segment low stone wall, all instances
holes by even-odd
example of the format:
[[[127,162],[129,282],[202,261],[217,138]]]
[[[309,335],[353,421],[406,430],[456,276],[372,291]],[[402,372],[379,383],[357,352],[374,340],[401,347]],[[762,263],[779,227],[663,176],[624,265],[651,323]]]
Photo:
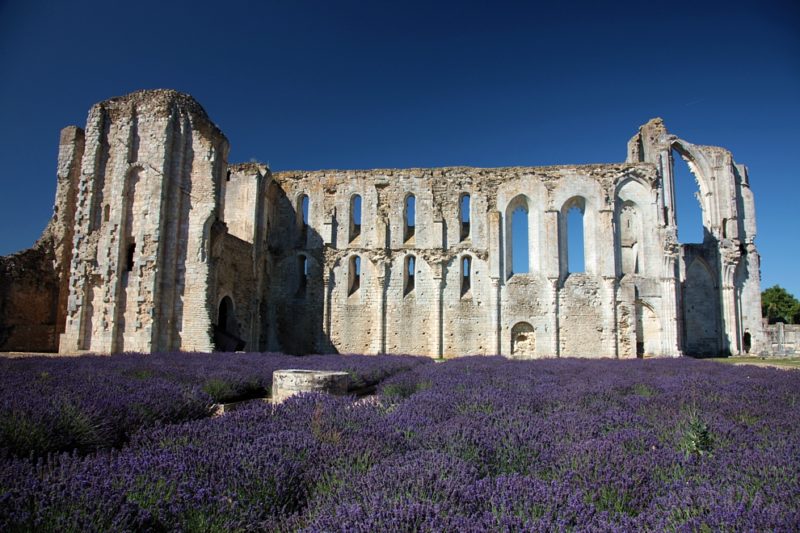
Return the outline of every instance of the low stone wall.
[[[800,325],[796,324],[789,325],[789,324],[778,323],[764,326],[767,347],[770,355],[785,356],[795,356],[800,354]]]
[[[325,392],[337,395],[346,395],[351,380],[346,372],[336,371],[306,370],[295,369],[286,369],[273,372],[272,400],[277,403],[301,392]]]

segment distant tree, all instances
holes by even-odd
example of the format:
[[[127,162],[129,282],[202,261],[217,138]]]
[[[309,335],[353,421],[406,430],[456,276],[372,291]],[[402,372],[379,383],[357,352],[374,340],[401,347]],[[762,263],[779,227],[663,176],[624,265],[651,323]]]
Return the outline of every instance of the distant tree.
[[[775,285],[762,292],[762,316],[766,317],[770,324],[780,322],[792,324],[796,323],[800,323],[800,302],[790,293],[779,285]]]

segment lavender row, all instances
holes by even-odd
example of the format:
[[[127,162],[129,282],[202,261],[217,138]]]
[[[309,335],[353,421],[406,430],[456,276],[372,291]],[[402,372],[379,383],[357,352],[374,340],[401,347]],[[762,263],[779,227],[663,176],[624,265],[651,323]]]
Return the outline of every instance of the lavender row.
[[[279,354],[197,354],[177,353],[152,355],[127,354],[108,357],[86,356],[71,358],[33,358],[0,360],[0,454],[24,456],[76,450],[81,453],[121,445],[139,428],[206,417],[212,413],[212,403],[233,401],[269,395],[273,370],[284,368],[343,370],[350,372],[353,387],[375,384],[385,377],[429,361],[408,356],[318,356],[296,357]]]
[[[38,461],[7,461],[0,469],[0,529],[89,530],[461,531],[582,530],[794,530],[800,521],[796,497],[800,490],[800,386],[796,372],[753,368],[737,368],[689,360],[612,362],[574,361],[513,362],[497,358],[474,358],[421,366],[385,382],[377,399],[357,400],[305,394],[277,406],[255,405],[222,417],[157,428],[137,434],[127,448],[83,457],[63,455]]]

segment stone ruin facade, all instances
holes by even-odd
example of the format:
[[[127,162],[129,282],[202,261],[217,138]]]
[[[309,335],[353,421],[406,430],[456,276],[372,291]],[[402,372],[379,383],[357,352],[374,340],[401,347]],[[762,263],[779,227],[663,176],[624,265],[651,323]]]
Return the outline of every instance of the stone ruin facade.
[[[521,358],[560,356],[632,358],[646,354],[664,356],[747,353],[764,348],[754,202],[746,170],[723,148],[691,144],[667,132],[661,119],[649,120],[628,143],[627,158],[623,163],[537,167],[344,170],[272,172],[265,164],[228,164],[228,140],[191,96],[168,90],[150,90],[100,102],[90,110],[85,130],[70,126],[62,131],[58,160],[58,185],[54,217],[33,249],[0,259],[0,350],[81,352],[232,351],[403,353],[442,357],[494,353]],[[705,237],[701,244],[680,244],[677,238],[673,166],[675,156],[686,160],[698,183]],[[583,219],[585,272],[568,272],[567,212],[577,207]],[[512,272],[515,241],[511,215],[520,209],[527,227],[528,272]]]

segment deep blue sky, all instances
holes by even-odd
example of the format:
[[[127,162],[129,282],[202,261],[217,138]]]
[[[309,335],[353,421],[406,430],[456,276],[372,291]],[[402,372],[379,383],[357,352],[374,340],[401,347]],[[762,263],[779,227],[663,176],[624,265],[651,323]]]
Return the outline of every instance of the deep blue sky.
[[[732,150],[737,161],[748,165],[756,197],[764,288],[778,282],[800,296],[798,237],[798,173],[796,160],[800,137],[800,1],[706,2],[533,2],[235,2],[72,1],[0,0],[0,159],[4,176],[0,196],[0,255],[30,246],[46,224],[53,201],[59,128],[71,124],[84,125],[87,111],[94,102],[142,88],[170,87],[193,94],[232,141],[231,161],[264,160],[275,169],[353,168],[459,165],[492,166],[611,162],[624,160],[626,143],[642,123],[655,116],[663,116],[670,131],[693,143],[720,145]]]

